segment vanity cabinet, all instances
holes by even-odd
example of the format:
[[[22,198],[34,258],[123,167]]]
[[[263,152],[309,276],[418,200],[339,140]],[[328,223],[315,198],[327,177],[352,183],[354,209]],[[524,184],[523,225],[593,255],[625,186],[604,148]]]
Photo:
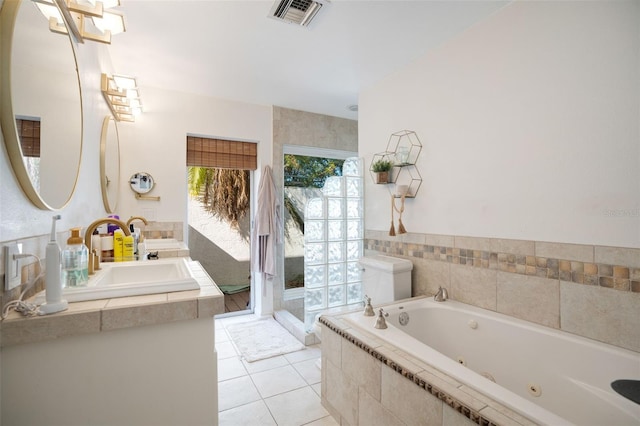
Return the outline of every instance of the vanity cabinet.
[[[52,315],[32,318],[12,317],[2,321],[1,389],[2,393],[2,425],[106,425],[203,425],[216,425],[218,413],[217,394],[217,355],[215,349],[215,328],[213,315],[224,312],[224,296],[202,269],[198,276],[200,290],[71,303],[68,311]]]

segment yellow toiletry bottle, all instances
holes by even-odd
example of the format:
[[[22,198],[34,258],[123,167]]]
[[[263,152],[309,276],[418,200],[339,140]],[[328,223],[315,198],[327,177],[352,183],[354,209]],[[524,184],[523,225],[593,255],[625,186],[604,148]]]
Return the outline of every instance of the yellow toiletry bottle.
[[[127,236],[123,236],[123,260],[126,261],[130,261],[135,260],[134,255],[134,237],[131,235]]]
[[[124,249],[123,246],[124,234],[122,230],[118,229],[118,230],[114,231],[114,245],[113,249],[114,253],[114,261],[118,262],[123,261],[123,254]]]

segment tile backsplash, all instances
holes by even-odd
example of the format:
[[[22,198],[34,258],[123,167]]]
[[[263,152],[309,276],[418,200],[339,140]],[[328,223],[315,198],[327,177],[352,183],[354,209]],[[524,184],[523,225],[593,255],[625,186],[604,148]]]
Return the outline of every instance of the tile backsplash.
[[[448,287],[450,297],[459,301],[636,351],[640,351],[640,290],[640,249],[490,238],[424,234],[408,234],[392,237],[385,232],[368,230],[365,236],[366,255],[383,254],[410,259],[414,265],[412,289],[414,296],[435,294],[439,286]]]

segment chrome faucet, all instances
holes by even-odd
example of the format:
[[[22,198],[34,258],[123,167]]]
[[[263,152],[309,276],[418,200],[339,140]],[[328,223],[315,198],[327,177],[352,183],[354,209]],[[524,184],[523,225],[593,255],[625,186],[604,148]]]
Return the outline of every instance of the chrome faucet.
[[[434,300],[438,302],[443,302],[447,300],[448,298],[448,293],[446,289],[440,286],[437,292],[434,296]]]
[[[129,230],[125,223],[117,219],[113,218],[103,218],[95,221],[88,226],[85,233],[85,244],[89,251],[90,260],[88,263],[88,271],[89,275],[93,275],[95,271],[94,264],[97,261],[93,255],[92,244],[92,235],[95,229],[99,226],[106,223],[110,223],[118,225],[122,229],[123,233],[127,236],[131,235]]]

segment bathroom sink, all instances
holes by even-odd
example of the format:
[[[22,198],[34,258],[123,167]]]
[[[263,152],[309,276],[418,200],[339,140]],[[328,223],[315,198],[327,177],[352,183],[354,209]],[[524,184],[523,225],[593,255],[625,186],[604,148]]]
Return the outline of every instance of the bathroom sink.
[[[168,238],[166,239],[145,239],[144,241],[145,249],[148,251],[152,251],[170,249],[180,249],[186,247],[184,242],[176,240],[177,239]]]
[[[101,263],[101,269],[91,276],[86,287],[63,288],[63,299],[72,302],[151,294],[191,290],[195,290],[200,288],[187,262],[187,258],[178,257],[148,261],[115,262],[111,263]],[[36,297],[35,303],[45,302],[45,292],[41,292]]]

